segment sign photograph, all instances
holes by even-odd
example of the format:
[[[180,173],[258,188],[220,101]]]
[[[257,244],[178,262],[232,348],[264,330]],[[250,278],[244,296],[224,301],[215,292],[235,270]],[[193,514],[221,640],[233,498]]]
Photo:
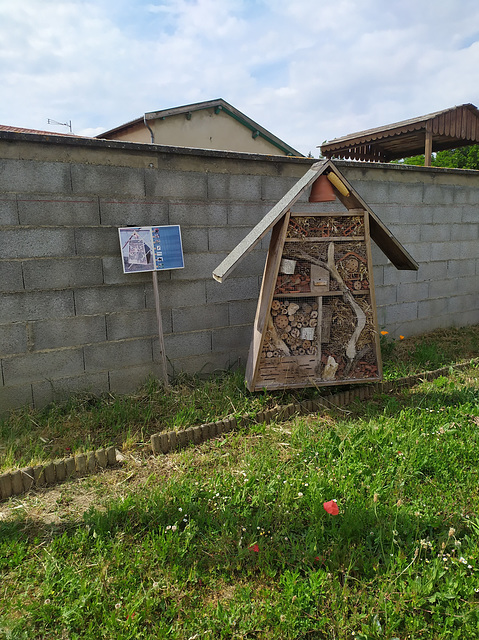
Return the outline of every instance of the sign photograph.
[[[184,268],[184,264],[180,228],[177,224],[167,226],[133,227],[119,228],[120,243],[124,273],[132,273]]]

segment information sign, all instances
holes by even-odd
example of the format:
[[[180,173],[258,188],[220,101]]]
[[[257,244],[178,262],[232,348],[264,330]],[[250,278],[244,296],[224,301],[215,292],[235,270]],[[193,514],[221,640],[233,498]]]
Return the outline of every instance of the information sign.
[[[133,273],[149,271],[157,271],[184,268],[184,263],[180,229],[179,225],[170,225],[166,226],[136,227],[119,228],[120,244],[124,273]]]

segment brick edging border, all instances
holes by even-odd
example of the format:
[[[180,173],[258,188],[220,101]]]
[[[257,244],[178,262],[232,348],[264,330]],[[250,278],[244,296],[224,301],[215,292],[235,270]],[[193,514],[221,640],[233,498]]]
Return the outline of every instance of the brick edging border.
[[[151,450],[154,455],[165,454],[182,449],[192,444],[197,445],[223,434],[237,429],[246,428],[252,424],[269,423],[274,420],[279,421],[287,420],[294,415],[306,415],[328,407],[343,407],[355,400],[370,399],[376,392],[387,393],[397,389],[414,386],[417,382],[433,380],[454,370],[462,370],[474,364],[479,364],[479,357],[463,363],[452,365],[386,382],[371,383],[366,386],[358,387],[327,395],[320,398],[286,405],[252,414],[245,414],[239,418],[231,417],[183,430],[158,433],[151,436]],[[105,468],[114,466],[118,463],[115,446],[105,448],[46,463],[7,472],[0,475],[0,501],[28,492],[30,489],[51,486],[72,478],[84,476]]]

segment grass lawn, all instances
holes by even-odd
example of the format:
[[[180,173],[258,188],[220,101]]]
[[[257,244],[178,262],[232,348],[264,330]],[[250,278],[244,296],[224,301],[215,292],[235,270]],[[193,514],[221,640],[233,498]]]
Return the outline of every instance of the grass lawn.
[[[0,503],[0,638],[31,639],[253,639],[466,639],[479,637],[479,367],[472,366],[409,389],[279,424],[261,425],[170,455],[153,458],[130,446],[123,467]],[[331,516],[322,505],[335,499],[339,513]],[[257,397],[250,402],[271,402],[270,396]],[[392,349],[391,358],[405,347],[402,343]],[[414,347],[407,354],[414,360]]]
[[[137,449],[149,441],[152,434],[173,429],[181,429],[217,420],[232,414],[239,415],[306,399],[317,398],[340,388],[327,387],[263,393],[251,393],[245,388],[242,371],[222,372],[215,378],[204,379],[178,376],[167,394],[156,380],[151,380],[135,394],[124,396],[84,394],[62,404],[53,404],[40,411],[26,410],[13,413],[10,418],[0,421],[0,472],[112,445],[121,450]],[[479,357],[479,325],[470,327],[436,331],[426,335],[402,340],[391,340],[388,335],[380,336],[384,365],[384,377],[388,380]]]

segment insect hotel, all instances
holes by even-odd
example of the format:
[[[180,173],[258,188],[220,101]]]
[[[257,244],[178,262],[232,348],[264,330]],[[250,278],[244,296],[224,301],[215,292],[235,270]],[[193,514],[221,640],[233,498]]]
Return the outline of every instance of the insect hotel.
[[[212,276],[221,283],[243,258],[271,229],[272,233],[260,292],[246,372],[248,390],[256,390],[346,384],[378,380],[382,378],[382,368],[374,289],[370,239],[374,240],[394,265],[400,270],[417,270],[418,265],[358,194],[330,160],[313,165],[307,172],[216,269]],[[307,189],[310,193],[308,203],[297,201]]]

